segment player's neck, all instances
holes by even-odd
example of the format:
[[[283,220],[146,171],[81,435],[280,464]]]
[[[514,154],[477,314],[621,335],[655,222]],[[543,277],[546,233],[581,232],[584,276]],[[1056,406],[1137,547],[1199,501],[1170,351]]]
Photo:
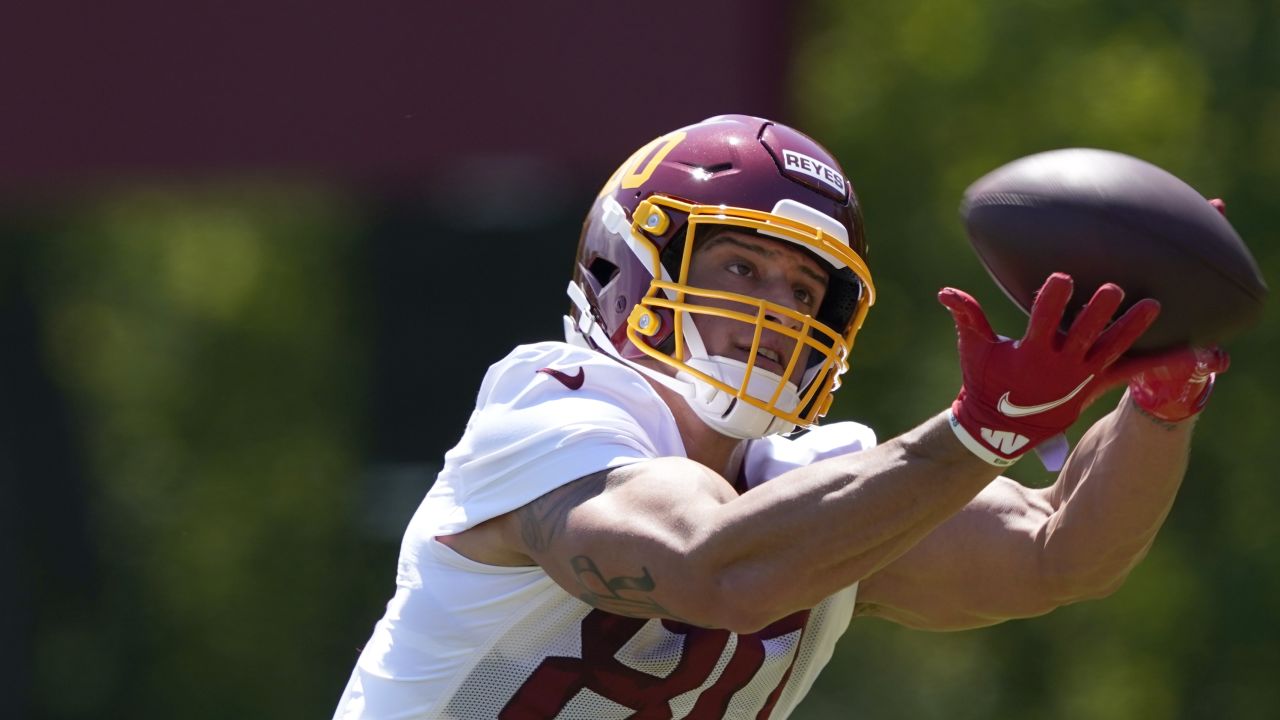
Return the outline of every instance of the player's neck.
[[[702,421],[682,399],[677,397],[683,412],[673,410],[688,457],[718,472],[731,483],[736,482],[748,442],[727,436],[715,430]]]

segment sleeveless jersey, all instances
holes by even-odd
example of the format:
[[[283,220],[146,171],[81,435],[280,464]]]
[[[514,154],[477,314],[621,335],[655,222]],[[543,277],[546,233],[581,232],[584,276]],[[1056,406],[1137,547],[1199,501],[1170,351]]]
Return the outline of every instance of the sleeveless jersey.
[[[786,718],[808,690],[850,621],[857,585],[838,592],[817,605],[749,635],[690,626],[668,620],[628,618],[596,610],[555,584],[539,567],[499,567],[473,562],[435,540],[515,509],[564,484],[599,470],[657,457],[686,455],[672,414],[641,374],[601,354],[561,343],[550,342],[520,347],[489,369],[462,440],[445,457],[444,467],[411,521],[401,546],[396,592],[361,653],[335,714],[335,719],[604,720],[627,718]],[[743,473],[748,488],[813,461],[874,446],[876,437],[866,426],[845,422],[814,429],[793,441],[775,436],[751,443],[744,460]]]

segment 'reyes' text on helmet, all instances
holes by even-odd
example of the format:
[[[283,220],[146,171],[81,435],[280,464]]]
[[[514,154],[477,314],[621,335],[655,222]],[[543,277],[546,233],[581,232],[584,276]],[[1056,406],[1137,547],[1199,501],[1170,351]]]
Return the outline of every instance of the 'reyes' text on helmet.
[[[845,188],[845,180],[843,175],[827,164],[810,156],[792,150],[784,149],[782,152],[785,168],[808,175],[831,186],[839,192],[843,192]]]

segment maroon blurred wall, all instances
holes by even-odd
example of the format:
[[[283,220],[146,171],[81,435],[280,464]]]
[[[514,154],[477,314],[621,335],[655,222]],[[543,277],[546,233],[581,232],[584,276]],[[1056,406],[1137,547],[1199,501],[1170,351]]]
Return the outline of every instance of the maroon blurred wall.
[[[469,157],[536,155],[574,176],[613,167],[632,148],[665,129],[725,111],[784,116],[783,90],[789,46],[788,4],[766,0],[722,0],[438,2],[389,0],[371,2],[277,1],[184,2],[135,0],[105,3],[51,1],[8,4],[0,26],[0,184],[10,190],[104,179],[258,171],[356,181],[397,182]]]

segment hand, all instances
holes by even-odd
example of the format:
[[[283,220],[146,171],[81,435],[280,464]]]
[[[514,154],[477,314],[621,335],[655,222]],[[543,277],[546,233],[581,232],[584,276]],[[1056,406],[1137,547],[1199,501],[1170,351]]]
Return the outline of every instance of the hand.
[[[1109,322],[1124,298],[1123,290],[1110,282],[1100,287],[1064,335],[1059,329],[1074,286],[1070,276],[1056,272],[1047,279],[1033,303],[1025,337],[1017,341],[996,336],[976,300],[963,291],[945,287],[939,294],[939,301],[950,310],[956,323],[963,385],[951,409],[951,426],[963,444],[981,458],[997,466],[1009,465],[1040,442],[1066,430],[1106,385],[1117,380],[1108,370],[1153,322],[1159,311],[1159,303],[1151,299],[1140,300],[1115,322]]]
[[[1152,417],[1171,423],[1181,422],[1198,414],[1206,405],[1218,373],[1225,372],[1230,364],[1229,354],[1217,347],[1183,349],[1147,360],[1143,369],[1136,372],[1129,378],[1129,398],[1136,406]]]

